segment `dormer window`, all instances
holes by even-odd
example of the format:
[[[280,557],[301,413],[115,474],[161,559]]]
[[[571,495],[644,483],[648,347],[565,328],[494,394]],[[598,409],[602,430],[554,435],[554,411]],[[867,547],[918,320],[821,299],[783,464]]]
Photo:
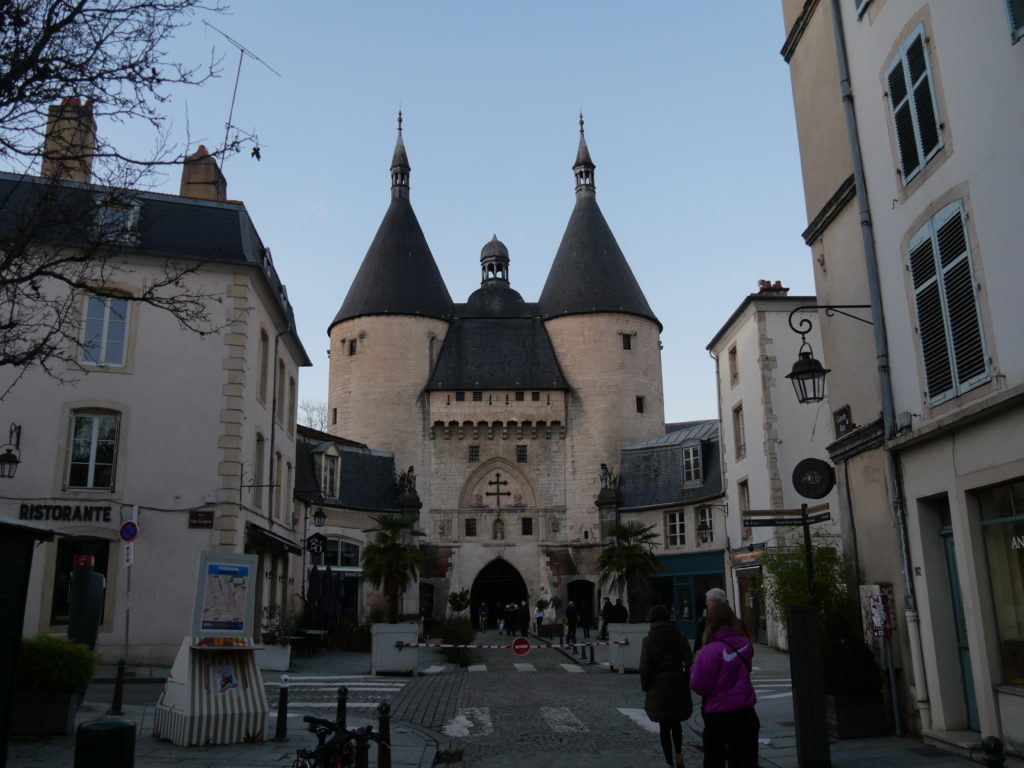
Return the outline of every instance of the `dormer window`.
[[[321,493],[327,498],[338,498],[338,493],[339,466],[340,462],[338,455],[326,452],[315,455],[315,465]]]
[[[114,199],[109,199],[100,203],[97,211],[96,222],[96,236],[101,244],[110,245],[135,245],[138,237],[138,228],[139,206],[134,204]]]
[[[689,484],[696,484],[704,482],[703,481],[700,445],[687,446],[683,450],[683,475],[684,483]]]

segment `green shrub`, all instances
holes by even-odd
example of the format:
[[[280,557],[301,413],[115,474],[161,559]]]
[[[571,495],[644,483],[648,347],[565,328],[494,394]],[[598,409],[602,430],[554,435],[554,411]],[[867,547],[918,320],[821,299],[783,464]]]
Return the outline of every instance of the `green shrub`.
[[[21,641],[16,673],[16,688],[21,691],[32,691],[66,693],[83,693],[93,679],[96,663],[96,654],[85,645],[73,642],[64,637],[38,635]]]
[[[470,644],[475,638],[475,630],[470,620],[464,617],[450,617],[441,624],[440,631],[442,642],[446,644]],[[448,662],[464,667],[470,665],[473,660],[473,655],[470,649],[458,648],[445,648],[442,653]]]

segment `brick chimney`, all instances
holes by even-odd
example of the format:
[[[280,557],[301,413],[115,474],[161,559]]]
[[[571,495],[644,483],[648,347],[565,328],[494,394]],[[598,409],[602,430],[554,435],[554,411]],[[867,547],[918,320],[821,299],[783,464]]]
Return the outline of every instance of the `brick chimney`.
[[[180,196],[207,200],[222,201],[227,200],[226,187],[226,180],[213,158],[204,145],[200,145],[193,155],[186,157],[182,171],[180,190]]]
[[[758,292],[754,295],[765,296],[787,296],[789,288],[782,285],[781,281],[776,281],[773,283],[769,280],[758,280]]]
[[[59,104],[50,105],[43,151],[42,176],[81,182],[89,182],[91,175],[91,168],[95,151],[96,127],[91,101],[82,105],[77,97],[67,97]]]

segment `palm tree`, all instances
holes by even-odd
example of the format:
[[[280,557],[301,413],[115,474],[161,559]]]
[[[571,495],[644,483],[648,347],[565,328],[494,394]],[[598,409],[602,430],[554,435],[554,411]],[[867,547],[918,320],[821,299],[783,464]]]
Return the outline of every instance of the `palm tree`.
[[[621,598],[624,588],[627,592],[627,599],[631,622],[638,621],[644,604],[651,592],[651,578],[662,566],[653,552],[653,546],[658,537],[655,531],[655,525],[646,526],[636,520],[623,523],[615,523],[606,527],[605,534],[611,540],[604,544],[597,562],[600,573],[599,588],[607,583]]]
[[[377,589],[383,584],[383,591],[388,603],[390,623],[397,623],[401,598],[410,583],[414,583],[423,572],[425,561],[423,553],[419,546],[406,542],[409,536],[425,536],[424,532],[416,529],[414,519],[391,513],[370,517],[376,524],[375,528],[368,529],[366,533],[374,534],[372,541],[365,546],[362,556],[363,574]]]

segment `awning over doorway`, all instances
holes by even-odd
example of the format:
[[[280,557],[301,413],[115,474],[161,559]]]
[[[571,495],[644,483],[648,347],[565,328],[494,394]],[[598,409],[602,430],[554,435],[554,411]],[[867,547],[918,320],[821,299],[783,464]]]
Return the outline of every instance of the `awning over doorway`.
[[[261,542],[268,547],[296,555],[302,555],[302,549],[291,541],[275,534],[261,527],[254,523],[250,522],[246,524],[246,532],[247,536],[256,541]]]

